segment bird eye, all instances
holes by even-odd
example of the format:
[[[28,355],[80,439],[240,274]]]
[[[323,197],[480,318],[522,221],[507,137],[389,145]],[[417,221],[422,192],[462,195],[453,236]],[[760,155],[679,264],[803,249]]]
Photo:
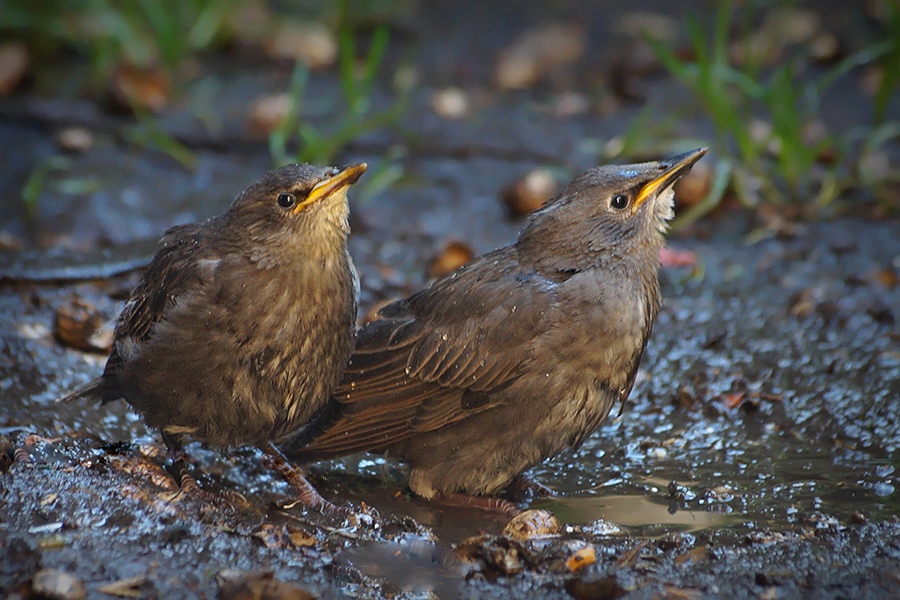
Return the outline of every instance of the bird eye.
[[[293,194],[285,193],[280,193],[277,198],[277,205],[283,209],[288,209],[293,208],[296,204],[296,198]]]
[[[623,194],[617,194],[612,197],[610,204],[611,207],[617,210],[621,210],[627,207],[629,203],[629,200],[627,196]]]

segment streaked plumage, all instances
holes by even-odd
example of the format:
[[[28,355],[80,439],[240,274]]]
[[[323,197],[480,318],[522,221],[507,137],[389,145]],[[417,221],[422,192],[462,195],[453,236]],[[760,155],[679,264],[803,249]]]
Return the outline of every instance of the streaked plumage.
[[[417,294],[383,308],[379,319],[360,330],[356,347],[333,402],[306,428],[281,444],[289,457],[314,461],[368,450],[397,457],[410,463],[410,489],[425,498],[496,494],[531,466],[570,447],[577,447],[606,417],[613,406],[628,397],[659,306],[660,292],[657,277],[665,223],[672,215],[673,184],[706,152],[700,149],[665,161],[596,168],[575,178],[562,193],[533,214],[516,243],[483,256]],[[612,206],[626,200],[624,209]]]

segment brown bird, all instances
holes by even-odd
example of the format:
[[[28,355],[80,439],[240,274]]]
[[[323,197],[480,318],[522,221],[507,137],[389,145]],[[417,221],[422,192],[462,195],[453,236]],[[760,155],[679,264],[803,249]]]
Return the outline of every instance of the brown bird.
[[[534,213],[514,244],[484,255],[418,293],[381,309],[380,318],[358,332],[357,344],[335,398],[307,428],[283,440],[281,447],[291,459],[310,461],[369,451],[396,457],[410,464],[409,486],[416,495],[445,502],[515,512],[513,504],[494,497],[530,467],[566,449],[577,447],[602,423],[615,403],[628,399],[661,300],[657,276],[667,220],[673,216],[673,186],[706,152],[705,147],[662,161],[595,168],[576,177],[563,192]]]
[[[272,171],[243,191],[223,215],[170,229],[161,240],[160,247],[117,320],[114,344],[102,376],[64,398],[93,397],[104,403],[123,398],[153,427],[159,429],[169,450],[175,454],[179,481],[185,489],[199,490],[185,468],[182,446],[185,435],[217,448],[256,445],[271,457],[272,464],[297,490],[302,503],[333,509],[284,458],[271,441],[307,423],[332,395],[352,350],[357,317],[358,279],[346,246],[349,233],[347,190],[367,169],[363,163],[341,169],[308,165],[290,165]]]

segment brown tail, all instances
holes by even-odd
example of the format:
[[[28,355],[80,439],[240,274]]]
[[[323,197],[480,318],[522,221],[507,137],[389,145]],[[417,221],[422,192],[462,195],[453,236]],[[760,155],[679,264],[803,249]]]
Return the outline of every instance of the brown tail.
[[[81,398],[89,398],[95,400],[100,400],[100,392],[99,388],[101,379],[97,378],[81,386],[69,394],[55,401],[59,403],[68,403]]]

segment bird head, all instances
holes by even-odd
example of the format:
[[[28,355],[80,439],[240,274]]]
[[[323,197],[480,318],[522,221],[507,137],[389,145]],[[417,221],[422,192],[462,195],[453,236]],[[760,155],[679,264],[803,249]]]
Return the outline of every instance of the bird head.
[[[259,247],[258,251],[275,256],[281,250],[294,253],[306,243],[332,239],[343,244],[349,232],[347,191],[367,169],[366,163],[361,163],[343,167],[326,167],[307,164],[292,164],[270,171],[243,191],[234,201],[224,217],[240,240],[248,240]]]
[[[582,270],[617,260],[656,254],[663,244],[667,223],[673,216],[674,186],[707,151],[705,147],[663,160],[625,165],[610,165],[594,168],[575,177],[561,193],[532,214],[517,243],[521,253],[533,254],[535,261],[545,268],[563,271]]]

